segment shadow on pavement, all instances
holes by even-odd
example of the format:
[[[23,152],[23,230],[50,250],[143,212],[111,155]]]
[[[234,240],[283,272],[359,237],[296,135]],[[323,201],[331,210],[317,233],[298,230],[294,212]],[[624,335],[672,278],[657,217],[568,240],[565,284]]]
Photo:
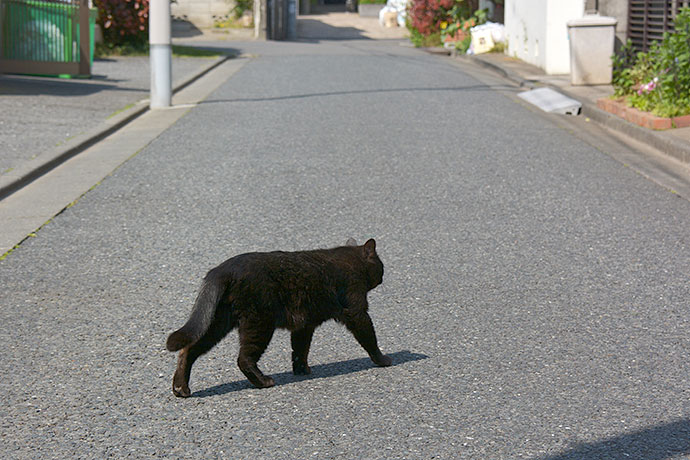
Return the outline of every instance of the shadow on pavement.
[[[213,99],[201,101],[200,105],[206,104],[225,103],[250,102],[261,102],[311,98],[312,97],[323,97],[362,94],[397,93],[404,92],[425,92],[448,91],[474,91],[515,90],[512,86],[480,85],[471,85],[473,86],[455,87],[421,88],[397,88],[381,89],[363,90],[341,91],[307,94],[258,98],[217,99]]]
[[[312,374],[305,376],[296,376],[289,372],[285,372],[277,374],[269,374],[275,381],[277,386],[293,383],[299,381],[333,377],[355,373],[375,367],[369,358],[360,358],[346,361],[311,366]],[[217,396],[247,389],[254,389],[247,379],[239,381],[223,384],[192,393],[192,397],[204,397]],[[389,354],[388,355],[393,361],[392,367],[408,362],[421,360],[430,358],[426,355],[412,352],[405,350]]]
[[[672,457],[677,458],[690,454],[690,418],[621,435],[598,442],[578,444],[563,453],[545,457],[540,457],[534,460],[583,460],[622,459],[626,458],[652,460],[664,460]]]
[[[149,92],[147,88],[138,89],[136,88],[124,88],[117,86],[117,80],[111,80],[114,84],[96,83],[92,80],[88,81],[84,80],[64,80],[48,77],[41,78],[37,77],[7,76],[0,76],[0,95],[29,96],[47,95],[68,97],[77,96],[83,96],[105,91]],[[106,80],[101,77],[94,76],[94,79]]]
[[[177,19],[173,19],[171,26],[172,30],[172,36],[175,38],[187,38],[199,36],[203,35],[203,32],[191,22],[186,20],[175,18]]]
[[[363,31],[354,27],[338,27],[327,24],[319,20],[313,19],[306,19],[300,18],[297,22],[297,36],[299,41],[306,42],[317,42],[321,40],[368,40],[369,38],[362,33]]]

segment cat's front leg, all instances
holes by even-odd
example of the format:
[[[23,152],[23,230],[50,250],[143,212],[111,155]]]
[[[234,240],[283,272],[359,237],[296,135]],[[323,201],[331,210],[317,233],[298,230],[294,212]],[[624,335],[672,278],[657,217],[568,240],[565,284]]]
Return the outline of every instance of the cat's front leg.
[[[345,314],[345,325],[352,333],[358,342],[367,352],[374,363],[379,366],[386,367],[392,364],[392,359],[382,353],[378,346],[372,320],[366,311],[359,310],[354,312],[349,312]]]
[[[311,369],[308,365],[308,355],[314,331],[314,328],[310,327],[306,327],[306,328],[292,332],[291,336],[293,375],[307,375],[311,373]]]

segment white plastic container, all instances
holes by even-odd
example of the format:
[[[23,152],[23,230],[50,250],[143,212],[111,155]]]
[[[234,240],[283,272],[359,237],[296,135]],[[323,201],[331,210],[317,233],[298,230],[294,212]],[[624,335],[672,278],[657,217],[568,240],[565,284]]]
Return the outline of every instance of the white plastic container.
[[[617,22],[616,18],[594,15],[568,21],[567,25],[570,44],[570,64],[571,84],[576,85],[599,85],[610,84],[612,79],[612,56],[614,51],[615,29]]]

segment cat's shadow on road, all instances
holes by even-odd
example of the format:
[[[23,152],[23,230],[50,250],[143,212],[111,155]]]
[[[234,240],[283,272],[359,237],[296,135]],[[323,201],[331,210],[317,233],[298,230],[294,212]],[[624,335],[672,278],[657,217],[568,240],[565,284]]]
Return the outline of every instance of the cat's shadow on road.
[[[355,373],[376,367],[369,358],[359,358],[350,360],[311,366],[311,374],[304,376],[296,376],[289,372],[284,372],[276,374],[267,374],[274,378],[277,386],[289,384],[307,380],[326,378]],[[202,398],[221,395],[238,391],[255,389],[246,379],[242,380],[223,384],[192,393],[192,397]],[[387,355],[393,360],[392,367],[405,363],[429,358],[429,356],[404,350]]]

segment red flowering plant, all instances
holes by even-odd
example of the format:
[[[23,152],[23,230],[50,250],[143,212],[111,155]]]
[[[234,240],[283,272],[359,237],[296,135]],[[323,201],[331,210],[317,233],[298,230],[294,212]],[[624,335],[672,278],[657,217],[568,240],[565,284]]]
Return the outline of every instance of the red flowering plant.
[[[94,0],[94,4],[98,9],[98,23],[102,30],[105,44],[111,47],[118,46],[131,46],[137,48],[145,48],[148,40],[149,0]]]
[[[443,43],[456,43],[464,41],[471,36],[469,30],[477,24],[476,18],[472,17],[471,18],[453,23],[441,22],[441,37]]]
[[[458,32],[462,33],[467,18],[471,16],[471,12],[476,8],[477,0],[412,0],[408,12],[408,28],[411,33],[411,39],[416,46],[440,45],[442,41],[459,39]]]

